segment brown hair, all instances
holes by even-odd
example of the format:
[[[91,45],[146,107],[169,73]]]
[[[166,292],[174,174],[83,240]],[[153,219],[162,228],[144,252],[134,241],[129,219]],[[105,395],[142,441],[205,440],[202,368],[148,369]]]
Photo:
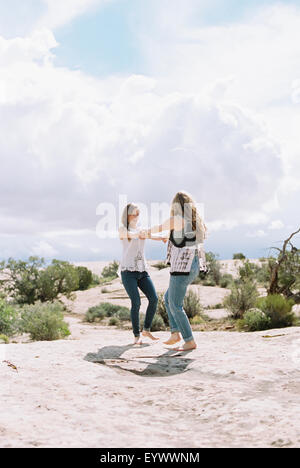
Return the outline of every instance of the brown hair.
[[[128,230],[129,226],[128,217],[128,215],[132,214],[138,207],[137,205],[133,203],[128,203],[130,204],[127,204],[123,211],[121,221],[122,221],[122,225]],[[129,239],[128,237],[128,241],[131,241],[130,237]]]
[[[190,221],[192,226],[192,230],[196,233],[196,238],[199,243],[202,243],[207,237],[207,228],[203,221],[202,217],[200,216],[195,203],[191,195],[184,191],[179,191],[181,192],[177,192],[172,201],[171,208],[171,213],[170,213],[172,217],[177,215],[181,216],[186,220]]]

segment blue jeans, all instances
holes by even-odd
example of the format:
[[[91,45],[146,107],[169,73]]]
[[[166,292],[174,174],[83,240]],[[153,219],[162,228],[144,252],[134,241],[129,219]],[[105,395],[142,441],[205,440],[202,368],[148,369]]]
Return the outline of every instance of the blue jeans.
[[[183,308],[183,301],[189,284],[196,278],[199,273],[199,259],[197,255],[194,256],[189,275],[170,275],[170,280],[169,287],[164,297],[166,309],[168,314],[171,332],[180,332],[185,342],[193,340],[192,330],[187,316]]]
[[[157,308],[158,298],[154,285],[149,275],[146,271],[142,272],[125,270],[121,272],[122,283],[131,300],[131,318],[134,336],[139,338],[140,334],[140,326],[139,313],[141,302],[140,296],[138,288],[144,293],[148,300],[148,306],[146,312],[145,320],[143,329],[146,331],[150,331],[152,322]]]

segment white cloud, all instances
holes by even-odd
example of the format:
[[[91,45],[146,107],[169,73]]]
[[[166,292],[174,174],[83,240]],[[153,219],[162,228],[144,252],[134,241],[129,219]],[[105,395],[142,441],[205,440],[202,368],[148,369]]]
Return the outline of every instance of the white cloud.
[[[296,104],[300,103],[300,79],[296,79],[298,80],[294,80],[292,84],[292,91],[291,96],[292,102]]]
[[[57,42],[48,30],[42,30],[27,38],[15,40],[1,40],[1,49],[11,51],[0,62],[2,82],[5,92],[1,94],[0,120],[2,131],[0,138],[0,152],[6,156],[2,163],[3,182],[1,188],[2,203],[8,216],[33,218],[38,232],[75,229],[91,229],[96,225],[95,208],[99,202],[114,200],[119,193],[126,193],[130,197],[144,201],[169,201],[175,192],[183,186],[205,205],[205,211],[210,219],[214,218],[224,222],[228,219],[248,224],[254,215],[254,222],[265,219],[260,207],[263,202],[274,197],[275,188],[282,178],[280,150],[266,132],[255,113],[235,104],[218,102],[212,90],[212,97],[204,97],[197,93],[158,93],[156,81],[144,76],[134,76],[109,81],[92,79],[79,72],[54,67],[50,59]],[[12,180],[18,192],[11,193]]]
[[[266,126],[266,130],[281,146],[281,152],[285,168],[285,177],[279,188],[282,194],[291,191],[297,191],[300,187],[299,129],[300,121],[298,106],[292,105],[298,103],[299,91],[300,62],[294,59],[300,54],[300,8],[280,3],[250,11],[241,20],[217,26],[209,26],[201,25],[201,14],[207,3],[198,1],[182,2],[181,8],[169,10],[167,1],[154,2],[155,8],[147,10],[147,16],[141,24],[140,36],[149,73],[159,78],[159,86],[161,90],[171,90],[195,92],[211,91],[212,83],[218,83],[214,92],[219,102],[228,100],[258,111]],[[188,3],[185,13],[181,10]],[[147,36],[143,33],[147,24]]]
[[[284,226],[283,222],[280,220],[273,220],[269,226],[269,229],[274,230],[282,229]]]
[[[57,45],[53,32],[46,28],[37,30],[23,38],[9,39],[0,38],[0,126],[1,183],[0,188],[2,233],[37,233],[46,239],[33,244],[35,251],[60,250],[68,241],[70,250],[76,245],[97,254],[99,241],[94,231],[97,221],[95,210],[100,201],[116,202],[119,193],[127,194],[128,198],[142,202],[159,201],[168,202],[177,190],[183,188],[192,193],[199,202],[203,202],[206,219],[210,232],[242,225],[259,225],[269,222],[271,213],[280,209],[279,191],[283,188],[288,190],[299,185],[295,170],[297,133],[299,120],[294,111],[299,108],[291,100],[291,77],[300,75],[300,67],[292,57],[298,53],[299,44],[292,40],[300,19],[297,10],[275,9],[243,24],[199,29],[189,26],[192,1],[186,11],[184,3],[179,1],[176,15],[183,40],[174,42],[176,27],[167,15],[159,18],[165,24],[164,37],[169,40],[163,41],[159,24],[157,36],[149,34],[144,43],[145,48],[152,47],[150,66],[151,76],[110,77],[104,80],[89,77],[81,72],[55,67],[51,61]],[[58,12],[57,1],[49,3],[48,14],[39,21],[41,25],[55,27],[67,20],[67,7]],[[72,2],[70,18],[96,2]],[[279,11],[283,12],[283,22],[292,26],[288,31],[279,23]],[[278,34],[289,51],[285,56],[277,38]],[[259,228],[252,236],[261,237],[266,233]],[[280,100],[284,100],[285,114],[279,113],[283,105]],[[288,118],[292,114],[294,123],[291,127]]]
[[[265,237],[266,235],[265,231],[261,229],[258,230],[254,232],[251,232],[246,234],[246,237],[254,238],[258,238]]]
[[[40,241],[37,245],[33,246],[31,250],[32,255],[48,258],[50,258],[54,256],[58,253],[56,249],[51,245],[48,243],[44,241]]]

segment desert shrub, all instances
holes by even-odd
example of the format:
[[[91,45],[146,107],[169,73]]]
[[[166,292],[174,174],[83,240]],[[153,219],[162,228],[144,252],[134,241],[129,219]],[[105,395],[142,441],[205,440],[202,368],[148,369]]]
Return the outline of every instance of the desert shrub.
[[[204,323],[205,321],[201,315],[195,315],[191,320],[191,324],[194,325],[199,325]]]
[[[199,314],[203,314],[203,309],[200,300],[199,295],[190,289],[187,293],[184,299],[183,307],[188,317],[191,318]],[[164,297],[164,293],[158,293],[158,303],[156,311],[158,315],[162,318],[165,325],[169,327],[169,320],[167,311],[165,305]]]
[[[240,281],[252,280],[252,282],[255,278],[255,277],[257,270],[257,265],[256,265],[252,263],[248,261],[250,260],[246,260],[246,262],[244,262],[243,266],[239,267],[239,277]]]
[[[161,261],[157,263],[153,265],[153,266],[159,270],[167,268],[169,266],[164,262]]]
[[[220,265],[218,259],[219,255],[212,252],[208,252],[205,254],[206,258],[206,262],[208,269],[208,273],[204,276],[204,280],[203,284],[208,286],[212,286],[219,285],[220,280],[222,275],[221,274],[221,270]],[[199,276],[201,277],[201,272]]]
[[[294,324],[295,318],[292,308],[295,303],[292,299],[286,299],[284,296],[277,294],[276,294],[258,298],[256,305],[258,308],[262,310],[269,319],[269,328],[279,328],[291,326]]]
[[[2,334],[0,334],[0,344],[7,344],[9,343],[9,339],[6,335]]]
[[[120,307],[118,312],[117,313],[116,317],[122,322],[131,321],[131,314],[129,309],[125,307]]]
[[[223,288],[227,288],[233,281],[233,276],[231,274],[227,273],[223,274],[220,280],[219,286]]]
[[[18,330],[19,325],[18,318],[19,320],[19,315],[16,309],[12,306],[8,304],[5,300],[1,299],[0,300],[0,333],[4,335],[11,336],[13,336]]]
[[[127,317],[125,320],[125,316],[128,317],[128,313],[131,314],[128,308],[121,306],[112,304],[107,302],[108,303],[100,303],[99,305],[89,308],[85,315],[85,320],[91,323],[96,321],[96,319],[102,320],[106,317],[116,317],[120,320],[124,321],[126,320],[130,320],[130,314],[128,319]],[[120,317],[119,315],[120,312]]]
[[[270,324],[270,318],[266,316],[266,314],[261,310],[257,308],[252,308],[245,312],[243,319],[238,320],[238,328],[241,329],[245,329],[248,331],[258,331],[268,329]]]
[[[94,287],[100,285],[100,279],[98,275],[96,274],[92,274],[92,280],[91,287]]]
[[[234,260],[239,259],[243,260],[247,258],[246,257],[243,253],[235,253],[234,252],[233,257]]]
[[[188,317],[188,318],[192,318],[197,315],[200,315],[203,311],[202,304],[201,306],[199,295],[192,290],[190,288],[187,293],[184,299],[183,307]]]
[[[249,280],[236,284],[232,284],[231,289],[231,294],[225,297],[223,303],[225,308],[229,309],[231,313],[232,318],[237,319],[241,319],[246,311],[254,307],[258,297],[258,293],[255,284]]]
[[[118,326],[120,323],[119,319],[116,317],[114,316],[110,318],[109,322],[109,326]]]
[[[110,263],[110,264],[103,268],[102,273],[102,278],[107,279],[113,279],[118,277],[118,276],[117,272],[119,267],[119,263],[118,262],[114,260],[114,261]]]
[[[105,310],[106,317],[111,317],[115,315],[117,315],[120,310],[125,309],[130,310],[125,307],[113,304],[106,302],[108,303],[104,303],[100,304],[103,309],[104,310]]]
[[[169,322],[168,315],[165,305],[164,297],[164,293],[158,293],[158,302],[156,312],[156,314],[160,316],[163,320],[164,324],[167,326],[169,326]]]
[[[53,301],[57,299],[59,295],[64,295],[69,298],[74,298],[73,292],[79,289],[79,275],[76,267],[68,262],[54,259],[50,265],[39,273],[36,295],[36,300],[43,302]]]
[[[36,292],[38,289],[38,284],[40,269],[45,265],[44,259],[40,259],[37,257],[32,256],[26,261],[17,261],[10,257],[7,262],[1,262],[1,270],[6,270],[6,278],[0,281],[2,292],[11,297],[18,303],[22,304],[27,303],[33,303],[36,299]]]
[[[90,323],[92,323],[96,321],[100,321],[104,319],[106,317],[106,313],[104,309],[100,306],[102,305],[98,305],[96,306],[90,307],[87,311],[85,315],[85,320]]]
[[[92,283],[93,281],[93,275],[91,271],[87,268],[83,266],[79,266],[75,268],[78,274],[79,280],[78,289],[81,290],[87,290]]]
[[[155,314],[152,322],[151,331],[161,331],[166,329],[166,327],[165,323],[163,319],[160,315],[156,314]]]
[[[74,297],[72,292],[78,289],[79,281],[79,277],[75,266],[65,261],[54,260],[46,268],[44,258],[30,257],[28,261],[17,261],[11,258],[6,263],[2,261],[0,270],[5,268],[7,273],[7,278],[0,281],[1,289],[18,304],[33,304],[37,301],[45,302],[56,300],[61,293],[71,299]]]
[[[264,264],[257,268],[256,275],[255,275],[257,282],[261,284],[265,287],[267,287],[270,281],[270,273],[269,268],[267,263],[264,263]]]
[[[48,303],[42,303],[39,301],[32,305],[25,305],[21,311],[21,328],[24,333],[29,333],[32,340],[39,341],[49,341],[61,339],[71,334],[70,333],[68,325],[64,320],[63,310],[64,310],[63,305],[58,302]]]
[[[208,278],[204,280],[203,279],[202,285],[205,286],[209,286],[213,287],[218,285],[217,284],[212,278]]]

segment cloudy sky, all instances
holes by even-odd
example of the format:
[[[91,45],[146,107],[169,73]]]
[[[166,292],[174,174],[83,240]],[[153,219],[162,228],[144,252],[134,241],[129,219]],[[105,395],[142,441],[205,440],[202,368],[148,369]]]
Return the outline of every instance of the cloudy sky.
[[[63,0],[0,0],[0,156],[1,160],[0,209],[0,258],[26,258],[31,255],[72,260],[96,260],[119,258],[120,242],[116,239],[100,239],[95,230],[105,203],[115,207],[118,218],[119,196],[139,203],[168,203],[177,190],[185,189],[193,194],[198,203],[203,203],[205,220],[209,230],[206,249],[219,254],[221,258],[231,258],[233,253],[242,251],[249,257],[267,256],[271,246],[280,246],[282,241],[300,226],[300,147],[299,143],[300,109],[300,0],[244,0]],[[164,258],[165,245],[148,241],[147,258]]]

